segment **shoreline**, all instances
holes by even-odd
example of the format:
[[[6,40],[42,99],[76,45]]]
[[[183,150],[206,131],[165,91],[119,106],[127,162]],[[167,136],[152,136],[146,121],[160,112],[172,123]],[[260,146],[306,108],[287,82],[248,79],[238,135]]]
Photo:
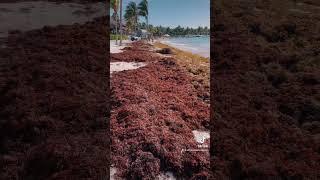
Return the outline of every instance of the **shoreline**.
[[[192,77],[192,83],[195,87],[197,89],[201,89],[201,93],[199,93],[199,97],[202,97],[206,103],[210,104],[210,57],[204,57],[202,56],[188,51],[182,50],[160,42],[157,42],[154,44],[156,48],[168,48],[172,49],[174,54],[173,55],[176,59],[177,63],[182,67],[186,69],[186,70]]]
[[[189,56],[193,58],[200,59],[205,59],[210,60],[210,57],[206,57],[202,55],[195,53],[194,53],[191,51],[186,50],[181,48],[176,47],[170,44],[165,43],[160,41],[156,41],[152,44],[156,47],[161,48],[169,48],[173,50],[181,53],[185,53],[188,57]]]
[[[206,58],[210,58],[210,46],[208,49],[204,47],[203,47],[199,49],[199,46],[194,46],[187,42],[172,42],[172,39],[178,39],[182,38],[185,39],[189,39],[189,37],[171,37],[173,38],[161,39],[156,40],[156,42],[170,46],[170,47],[178,49],[184,51],[189,52],[193,54],[201,56]],[[210,41],[210,39],[207,40]],[[211,43],[209,42],[208,42],[209,44]]]

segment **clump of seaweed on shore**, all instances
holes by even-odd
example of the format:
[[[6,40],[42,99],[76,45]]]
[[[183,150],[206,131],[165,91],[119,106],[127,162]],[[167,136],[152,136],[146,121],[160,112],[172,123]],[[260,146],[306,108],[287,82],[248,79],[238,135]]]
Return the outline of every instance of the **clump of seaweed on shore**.
[[[209,83],[210,77],[210,63],[209,58],[203,57],[199,55],[191,53],[191,52],[184,51],[156,41],[155,46],[156,48],[165,49],[171,49],[172,53],[172,55],[179,66],[180,66],[187,70],[187,71],[192,78],[192,82],[193,86],[197,89],[199,93],[198,96],[204,100],[205,100],[205,102],[209,103],[210,99],[210,81]]]

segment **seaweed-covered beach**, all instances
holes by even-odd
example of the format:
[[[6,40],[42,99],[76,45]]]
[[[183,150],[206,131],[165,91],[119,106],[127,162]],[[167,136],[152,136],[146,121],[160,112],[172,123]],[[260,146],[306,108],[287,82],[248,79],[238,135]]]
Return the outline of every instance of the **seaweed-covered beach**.
[[[0,175],[1,179],[101,179],[108,176],[109,156],[108,150],[110,139],[108,135],[109,129],[107,122],[108,104],[108,89],[107,78],[108,70],[106,60],[108,53],[106,53],[107,45],[107,17],[98,17],[82,23],[50,26],[44,24],[43,27],[32,30],[23,28],[10,31],[7,36],[2,37],[0,53],[0,90],[1,94],[0,127]]]
[[[229,0],[225,1],[212,1],[212,17],[213,24],[211,44],[213,44],[211,74],[211,83],[213,98],[211,103],[212,111],[212,118],[211,122],[213,135],[211,146],[212,170],[215,179],[223,179],[227,178],[240,179],[319,179],[319,148],[320,90],[319,54],[320,40],[319,32],[320,28],[319,3],[313,0],[291,1],[287,0],[281,1],[246,1]]]
[[[209,91],[208,76],[200,76],[201,73],[209,74],[209,59],[198,57],[198,59],[190,58],[191,53],[184,53],[179,50],[173,50],[171,54],[164,55],[157,52],[163,48],[173,48],[163,44],[157,43],[154,45],[142,42],[135,42],[124,48],[122,53],[111,54],[111,63],[122,62],[129,62],[144,63],[145,65],[137,69],[118,72],[112,74],[111,82],[111,159],[113,172],[115,172],[115,177],[129,179],[143,178],[144,179],[153,179],[161,177],[166,174],[170,174],[177,178],[186,178],[205,179],[209,178],[210,172],[209,139],[204,140],[206,148],[202,148],[203,151],[197,151],[193,152],[188,150],[195,149],[199,150],[199,143],[195,139],[193,131],[197,130],[202,131],[208,131],[209,125],[209,107],[208,95]],[[183,53],[185,57],[180,59]]]

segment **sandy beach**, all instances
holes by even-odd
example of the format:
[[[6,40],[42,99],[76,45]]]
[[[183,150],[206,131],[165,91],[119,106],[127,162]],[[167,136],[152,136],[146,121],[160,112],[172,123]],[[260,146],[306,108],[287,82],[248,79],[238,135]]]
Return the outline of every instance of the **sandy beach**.
[[[110,53],[112,54],[116,53],[120,53],[124,51],[121,49],[125,49],[124,48],[129,46],[130,42],[131,43],[133,42],[129,40],[123,40],[122,43],[123,43],[120,47],[120,43],[119,39],[117,43],[119,44],[116,44],[116,40],[111,40],[110,43]]]

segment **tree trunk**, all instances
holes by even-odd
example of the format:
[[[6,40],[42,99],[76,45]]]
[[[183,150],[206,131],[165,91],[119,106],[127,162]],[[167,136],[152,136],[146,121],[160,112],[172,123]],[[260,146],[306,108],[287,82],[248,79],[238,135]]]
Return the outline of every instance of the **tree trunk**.
[[[118,23],[117,12],[116,15],[116,19],[115,17],[116,21],[115,19],[116,23],[116,28],[115,26],[116,34],[115,32],[116,38],[116,45],[118,45]]]
[[[148,38],[147,39],[149,40],[149,29],[148,18],[148,14],[146,17],[146,22],[147,26],[146,31],[147,29],[147,36]]]
[[[120,28],[119,26],[120,32],[120,47],[122,44],[122,32],[123,34],[122,29],[122,0],[120,0]]]
[[[149,3],[147,0],[147,8],[148,14],[147,12],[146,17],[147,29],[146,27],[147,33],[148,38],[149,36],[149,25],[148,21],[149,11]],[[148,39],[149,41],[149,38]]]
[[[136,20],[135,24],[136,23],[135,29],[136,35],[138,32],[138,17],[137,15],[135,20]]]

